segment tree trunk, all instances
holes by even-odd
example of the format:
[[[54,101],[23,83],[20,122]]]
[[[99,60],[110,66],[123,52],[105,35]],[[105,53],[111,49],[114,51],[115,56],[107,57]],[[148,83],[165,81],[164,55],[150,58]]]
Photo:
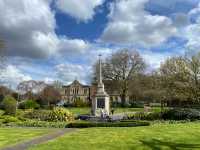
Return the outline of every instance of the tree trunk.
[[[162,100],[160,100],[160,107],[162,113],[163,111],[163,107]]]
[[[128,88],[126,79],[125,81],[124,79],[123,83],[121,97],[122,107],[124,107],[126,103],[126,99]]]
[[[126,101],[126,94],[123,92],[121,95],[122,108],[123,106],[124,108]]]

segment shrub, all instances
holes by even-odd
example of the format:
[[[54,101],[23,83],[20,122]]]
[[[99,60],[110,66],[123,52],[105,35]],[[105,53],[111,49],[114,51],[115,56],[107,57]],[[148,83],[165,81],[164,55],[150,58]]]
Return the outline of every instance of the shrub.
[[[4,126],[2,127],[7,126],[14,126],[16,123],[21,122],[18,118],[13,116],[7,115],[2,115],[4,116],[0,116],[0,126]]]
[[[60,107],[57,107],[53,108],[53,110],[36,110],[30,111],[26,113],[25,113],[24,117],[30,119],[36,119],[42,121],[69,121],[74,120],[74,117],[72,113],[68,110],[64,108]]]
[[[131,102],[133,103],[129,103],[131,104],[131,108],[144,108],[144,104],[143,103],[135,102]]]
[[[27,127],[40,127],[55,128],[64,128],[66,126],[66,122],[51,122],[45,121],[31,120],[25,120],[27,121],[16,122],[14,126]]]
[[[200,111],[196,109],[190,109],[184,108],[186,109],[177,108],[179,109],[171,109],[166,111],[162,113],[162,119],[167,120],[199,120],[200,118]]]
[[[65,108],[70,107],[74,107],[74,104],[67,102],[65,102],[63,106],[63,107],[67,107]]]
[[[4,115],[0,117],[2,123],[8,123],[13,122],[17,122],[20,120],[16,117],[7,115]]]
[[[111,107],[121,107],[121,103],[116,101],[112,101],[111,103]]]
[[[50,118],[51,110],[32,110],[27,112],[24,114],[25,119],[26,118],[31,119],[35,119],[43,121],[47,121],[51,119]]]
[[[130,127],[145,126],[149,126],[150,124],[149,122],[145,122],[131,121],[132,122],[128,121],[130,122],[126,121],[128,122],[73,122],[66,125],[66,128],[83,128],[98,127]]]
[[[85,107],[89,106],[89,103],[88,103],[83,100],[79,98],[77,98],[74,103],[74,107]]]
[[[0,116],[4,114],[4,111],[0,109]]]
[[[65,122],[53,122],[43,121],[26,119],[22,117],[17,117],[6,115],[2,115],[4,116],[0,116],[0,127],[4,127],[8,126],[17,127],[15,126],[20,127],[46,127],[50,128],[48,127],[55,128],[63,128],[65,127],[67,123]]]
[[[25,102],[21,103],[20,102],[19,108],[22,109],[38,109],[40,106],[36,101],[32,100],[26,100]]]
[[[52,110],[54,111],[51,111],[50,116],[50,120],[48,121],[70,121],[74,120],[73,114],[68,110],[64,108],[60,107],[56,107]]]
[[[160,120],[161,118],[161,113],[159,112],[155,112],[151,113],[148,113],[146,119],[147,120]]]
[[[128,115],[128,119],[131,120],[157,120],[161,119],[161,114],[159,112],[149,113],[139,112],[137,113]]]
[[[5,114],[10,115],[15,115],[16,113],[17,106],[17,102],[14,98],[10,96],[6,96],[3,101],[2,104],[3,102],[4,111],[5,109]]]
[[[179,108],[175,108],[173,109],[165,110],[165,111],[161,113],[159,112],[149,113],[145,113],[141,112],[133,114],[130,114],[126,117],[130,120],[189,120],[193,121],[196,120],[200,120],[200,111],[196,109],[191,109],[185,108],[183,109]]]

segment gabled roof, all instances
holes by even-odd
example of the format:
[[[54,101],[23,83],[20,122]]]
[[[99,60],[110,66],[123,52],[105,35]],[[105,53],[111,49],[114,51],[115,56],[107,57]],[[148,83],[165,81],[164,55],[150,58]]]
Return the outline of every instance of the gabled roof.
[[[91,87],[88,85],[84,85],[77,80],[75,80],[70,84],[62,87],[67,87],[74,86],[78,85],[84,87]]]

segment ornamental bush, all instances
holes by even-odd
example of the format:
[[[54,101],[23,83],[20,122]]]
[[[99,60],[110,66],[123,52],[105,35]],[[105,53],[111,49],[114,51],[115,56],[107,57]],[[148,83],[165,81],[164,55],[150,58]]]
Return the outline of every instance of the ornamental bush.
[[[167,120],[192,120],[190,121],[196,120],[200,120],[200,111],[196,109],[192,109],[186,108],[183,109],[179,108],[173,108],[175,109],[171,109],[166,111],[162,113],[162,119]]]
[[[188,120],[192,121],[196,120],[200,120],[200,110],[196,109],[184,108],[174,108],[172,109],[166,110],[163,112],[144,113],[142,112],[137,113],[128,115],[127,118],[127,119],[132,120],[152,120],[150,121],[157,120]]]
[[[57,107],[53,108],[52,112],[51,110],[49,121],[73,121],[74,119],[74,117],[72,113],[68,110],[64,108],[60,107]]]
[[[151,120],[149,121],[156,120],[160,120],[161,118],[161,113],[159,112],[148,113],[140,112],[136,112],[138,113],[130,114],[127,116],[129,120]]]
[[[15,115],[16,113],[17,105],[17,101],[15,100],[16,99],[11,96],[6,96],[3,100],[2,105],[3,103],[3,107],[5,111],[6,116],[7,115]]]
[[[51,122],[45,121],[31,120],[27,120],[25,121],[17,122],[12,126],[27,127],[40,127],[55,128],[63,128],[65,127],[67,123],[65,122]]]
[[[24,117],[30,119],[34,119],[42,121],[46,121],[50,120],[50,118],[51,110],[29,110],[31,111],[27,111],[24,115]]]
[[[16,117],[7,115],[2,115],[4,116],[0,116],[0,122],[4,123],[17,122],[20,120]]]
[[[33,110],[28,112],[23,116],[26,118],[30,119],[34,119],[42,121],[62,121],[62,122],[66,121],[70,121],[74,120],[74,117],[72,113],[68,110],[64,108],[60,107],[57,107],[53,108],[53,110]]]
[[[22,109],[38,109],[40,106],[36,101],[32,100],[26,100],[25,102],[21,103],[20,102],[19,108]]]
[[[74,107],[85,107],[89,106],[89,103],[85,102],[83,99],[79,98],[77,98],[74,103],[74,105],[73,103]]]

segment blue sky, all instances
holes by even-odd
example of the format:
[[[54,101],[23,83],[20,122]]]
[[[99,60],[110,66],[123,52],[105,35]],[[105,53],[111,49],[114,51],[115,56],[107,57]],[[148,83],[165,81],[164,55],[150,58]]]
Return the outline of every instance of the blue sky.
[[[100,36],[106,26],[108,19],[106,16],[107,16],[109,12],[109,8],[108,7],[109,3],[108,2],[104,2],[102,6],[97,7],[96,10],[97,12],[93,18],[94,19],[87,22],[87,23],[79,21],[70,16],[65,14],[58,10],[55,17],[58,25],[59,25],[57,29],[56,28],[56,33],[59,35],[64,35],[73,38],[79,38],[93,42],[96,39]],[[67,31],[66,28],[66,27],[68,27]]]
[[[147,63],[150,70],[158,68],[161,62],[170,57],[175,56],[182,55],[186,52],[198,52],[200,49],[200,0],[168,0],[167,2],[162,0],[72,0],[15,0],[2,0],[0,3],[0,37],[6,42],[5,54],[7,57],[6,62],[7,66],[1,70],[0,81],[3,84],[10,85],[14,88],[20,82],[28,80],[41,80],[50,83],[56,80],[62,81],[65,85],[71,82],[77,77],[81,82],[89,84],[91,80],[92,72],[92,66],[95,62],[99,53],[106,57],[112,53],[121,49],[126,48],[139,51]]]

